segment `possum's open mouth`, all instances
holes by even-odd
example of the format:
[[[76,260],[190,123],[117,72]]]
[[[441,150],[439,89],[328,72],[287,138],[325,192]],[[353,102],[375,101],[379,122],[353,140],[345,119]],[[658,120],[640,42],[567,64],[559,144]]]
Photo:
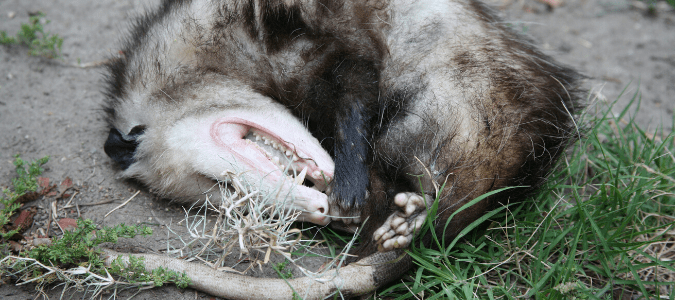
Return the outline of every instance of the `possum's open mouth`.
[[[298,122],[272,116],[266,118],[248,111],[237,111],[213,120],[208,133],[217,151],[217,155],[241,172],[260,185],[260,189],[265,190],[279,201],[284,202],[288,199],[292,200],[291,207],[303,212],[298,219],[324,225],[330,221],[328,200],[325,192],[333,176],[334,166],[332,159],[315,138]]]
[[[277,166],[284,176],[297,185],[303,185],[324,193],[331,178],[322,171],[312,167],[314,164],[311,157],[303,157],[292,144],[290,145],[273,137],[268,133],[260,131],[259,129],[252,128],[244,137],[247,142],[252,144],[262,152],[271,162]],[[308,170],[313,169],[313,171]]]

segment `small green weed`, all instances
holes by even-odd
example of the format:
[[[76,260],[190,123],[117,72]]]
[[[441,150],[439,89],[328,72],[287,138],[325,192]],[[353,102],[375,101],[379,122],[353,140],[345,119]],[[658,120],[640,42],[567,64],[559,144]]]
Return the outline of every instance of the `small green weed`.
[[[17,39],[11,36],[8,36],[6,32],[4,31],[0,31],[0,44],[3,45],[8,45],[15,44]]]
[[[152,234],[151,230],[145,226],[131,226],[120,224],[113,227],[106,227],[97,230],[93,221],[79,219],[77,228],[71,232],[66,231],[60,239],[54,239],[52,245],[42,245],[33,249],[19,257],[6,257],[0,261],[0,274],[9,275],[20,278],[22,282],[37,282],[40,288],[45,284],[57,281],[62,281],[65,289],[74,286],[80,288],[84,287],[94,295],[100,293],[101,289],[120,285],[127,287],[160,286],[166,283],[172,283],[181,288],[185,288],[191,283],[186,274],[160,268],[150,271],[146,271],[143,260],[132,257],[127,267],[119,260],[114,261],[109,267],[105,267],[98,246],[103,243],[116,243],[119,237],[132,238],[139,234],[145,236]],[[115,280],[106,274],[113,275],[120,279]]]
[[[97,230],[93,221],[79,219],[77,229],[71,232],[66,231],[61,239],[55,240],[51,246],[41,246],[32,250],[28,256],[37,260],[46,265],[68,266],[73,264],[84,265],[93,272],[101,274],[109,273],[124,278],[129,284],[144,284],[151,283],[155,286],[160,286],[166,283],[173,283],[182,288],[188,287],[190,280],[186,275],[161,268],[146,272],[142,259],[132,257],[128,266],[124,266],[120,261],[116,261],[106,270],[97,247],[102,243],[116,243],[120,237],[133,238],[137,235],[147,236],[152,234],[152,230],[145,226],[130,226],[122,224]]]
[[[37,13],[39,14],[29,17],[29,24],[23,23],[21,25],[21,29],[17,32],[16,37],[8,36],[5,31],[0,31],[0,44],[4,45],[21,44],[27,45],[30,49],[29,54],[35,56],[41,56],[49,58],[56,58],[60,57],[63,40],[64,39],[55,34],[46,33],[40,19],[45,18],[43,13]],[[51,22],[49,20],[45,20],[45,25]]]
[[[18,177],[12,179],[12,189],[7,188],[2,191],[4,195],[0,198],[0,202],[3,206],[2,210],[0,210],[0,238],[5,239],[15,234],[19,230],[17,229],[7,232],[2,232],[1,228],[9,222],[11,217],[21,205],[15,201],[20,197],[29,192],[34,192],[38,189],[37,178],[44,170],[40,167],[49,161],[49,156],[27,163],[21,159],[19,155],[14,155],[15,159],[14,163]]]
[[[292,268],[288,266],[288,261],[284,261],[273,265],[273,268],[277,273],[280,278],[285,280],[294,278],[293,277],[292,270]],[[293,293],[292,300],[302,300],[302,298],[298,293],[294,291]],[[289,285],[290,288],[293,289],[293,287]]]
[[[142,284],[151,283],[155,286],[161,286],[167,283],[174,283],[178,288],[187,288],[191,282],[190,278],[184,273],[180,273],[160,267],[151,271],[147,271],[144,264],[144,259],[130,256],[128,265],[125,266],[120,257],[114,261],[108,270],[112,274],[117,275],[124,279],[131,284]]]
[[[111,267],[107,268],[103,264],[100,251],[96,249],[103,243],[116,243],[120,237],[132,238],[139,234],[146,236],[152,234],[151,230],[145,226],[129,226],[122,224],[112,227],[106,227],[97,230],[93,221],[79,219],[77,223],[77,228],[72,231],[65,231],[61,239],[53,239],[52,245],[42,245],[22,253],[17,257],[1,255],[0,260],[0,275],[10,275],[25,282],[32,281],[41,285],[59,280],[63,281],[66,287],[71,285],[80,286],[89,282],[96,287],[92,289],[96,292],[107,286],[114,286],[117,281],[108,281],[108,273],[125,279],[127,285],[140,286],[151,284],[157,286],[167,283],[173,283],[180,287],[187,287],[190,281],[186,275],[160,268],[146,273],[142,260],[132,260],[128,267],[124,267],[118,262],[113,263]],[[9,222],[10,218],[21,205],[16,200],[27,193],[38,191],[37,177],[43,172],[41,166],[48,162],[49,156],[28,163],[16,155],[14,163],[18,177],[12,179],[12,188],[3,189],[4,196],[0,200],[3,207],[0,211],[0,228]],[[3,240],[15,234],[18,230],[13,230],[9,232],[0,232],[0,236]],[[92,278],[97,278],[98,283],[92,284]]]
[[[65,231],[63,236],[59,239],[54,241],[52,245],[42,245],[30,251],[28,256],[48,265],[52,265],[68,266],[68,265],[85,263],[91,266],[95,271],[99,270],[102,271],[103,263],[99,256],[100,252],[95,249],[102,243],[116,243],[119,237],[132,238],[139,234],[145,236],[151,235],[153,231],[145,226],[128,226],[124,224],[120,224],[110,228],[104,228],[100,230],[96,230],[96,225],[90,220],[83,220],[81,219],[77,221],[77,228],[72,231]]]
[[[278,274],[280,278],[285,279],[293,279],[292,268],[288,268],[288,261],[284,261],[274,265],[273,268]]]
[[[655,0],[640,0],[646,3],[648,7],[648,9],[650,13],[654,13],[656,10],[656,3],[659,1]],[[665,0],[666,3],[675,8],[675,0]]]

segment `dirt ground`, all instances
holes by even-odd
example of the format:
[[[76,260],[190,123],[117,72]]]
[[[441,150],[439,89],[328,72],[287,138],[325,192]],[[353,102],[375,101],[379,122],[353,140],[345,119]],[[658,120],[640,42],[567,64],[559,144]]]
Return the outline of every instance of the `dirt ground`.
[[[47,155],[51,157],[43,175],[56,185],[69,177],[79,192],[72,197],[73,203],[84,205],[113,199],[107,204],[80,206],[80,215],[102,225],[147,223],[152,225],[155,232],[151,237],[123,241],[126,248],[142,251],[158,251],[166,248],[166,229],[162,226],[182,219],[182,209],[159,200],[140,186],[116,178],[116,169],[101,148],[107,135],[101,109],[102,101],[102,68],[76,68],[73,64],[101,61],[118,51],[119,40],[126,35],[129,22],[135,14],[155,5],[159,0],[103,0],[95,1],[73,0],[1,0],[0,5],[0,29],[12,34],[18,30],[22,22],[28,22],[28,13],[42,11],[51,22],[45,29],[64,38],[62,59],[53,60],[27,55],[27,48],[19,46],[0,46],[0,187],[8,186],[14,174],[13,155],[20,154],[25,159],[34,159]],[[675,101],[675,11],[664,3],[656,3],[656,14],[650,14],[643,3],[624,0],[563,0],[562,5],[552,9],[536,0],[490,0],[504,13],[506,22],[530,35],[549,53],[564,63],[573,66],[588,76],[587,86],[594,91],[591,95],[610,101],[616,100],[622,90],[627,89],[614,111],[618,112],[639,88],[641,96],[641,110],[636,117],[641,124],[653,129],[662,122],[669,133],[672,129],[671,123]],[[209,297],[200,293],[168,287],[145,291],[134,299],[191,299]],[[36,293],[31,287],[17,287],[0,284],[0,299],[33,299]],[[48,207],[55,197],[47,197],[28,203],[39,208],[33,229],[45,226]],[[127,205],[106,217],[104,215],[140,190],[139,194]],[[72,209],[60,212],[60,216],[76,218],[79,212]],[[57,288],[48,293],[52,299],[58,298],[61,290]],[[62,205],[71,198],[56,202]]]

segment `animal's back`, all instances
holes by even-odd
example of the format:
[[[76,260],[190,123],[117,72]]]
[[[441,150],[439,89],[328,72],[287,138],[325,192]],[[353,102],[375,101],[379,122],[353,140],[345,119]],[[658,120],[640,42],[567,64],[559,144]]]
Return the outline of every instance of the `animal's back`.
[[[522,186],[488,198],[455,216],[444,234],[450,238],[497,204],[521,201],[542,184],[559,156],[577,135],[573,115],[580,110],[579,75],[573,70],[557,63],[542,53],[526,38],[512,30],[480,1],[391,1],[382,34],[386,47],[380,78],[380,102],[373,142],[374,162],[371,167],[371,185],[370,196],[363,214],[371,219],[365,226],[366,236],[374,230],[385,231],[389,223],[400,226],[393,215],[414,221],[416,216],[405,216],[393,201],[397,194],[405,192],[426,193],[427,203],[437,197],[435,187],[445,186],[439,196],[439,227],[458,208],[480,195],[507,186]],[[371,249],[385,242],[370,240]],[[393,239],[401,235],[392,225]]]

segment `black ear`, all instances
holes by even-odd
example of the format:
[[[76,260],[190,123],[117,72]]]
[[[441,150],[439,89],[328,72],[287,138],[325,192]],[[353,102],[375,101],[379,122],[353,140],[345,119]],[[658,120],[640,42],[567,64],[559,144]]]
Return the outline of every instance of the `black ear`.
[[[132,129],[129,136],[125,138],[116,128],[110,128],[109,135],[104,145],[104,152],[123,169],[126,170],[134,161],[134,155],[138,145],[137,138],[139,136],[144,132],[144,127],[137,126]]]

